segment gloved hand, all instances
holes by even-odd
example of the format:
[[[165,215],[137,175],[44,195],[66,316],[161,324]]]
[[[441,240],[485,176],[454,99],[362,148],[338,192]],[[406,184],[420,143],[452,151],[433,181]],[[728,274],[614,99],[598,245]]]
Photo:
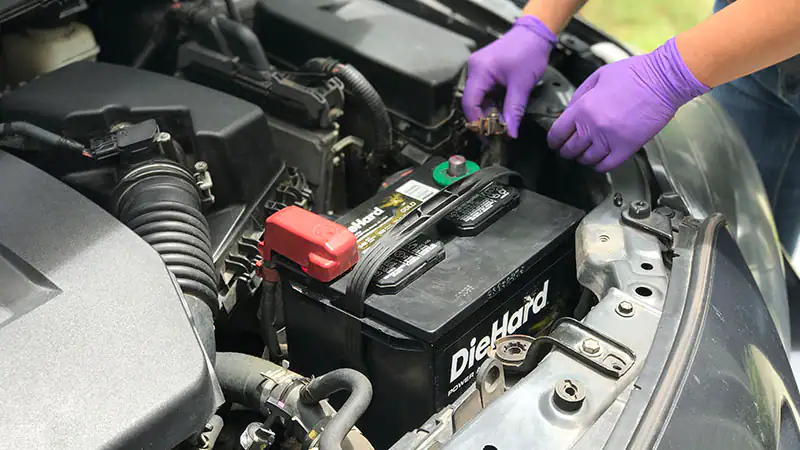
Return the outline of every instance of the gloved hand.
[[[632,155],[666,126],[680,106],[710,89],[698,81],[686,66],[679,53],[673,38],[651,53],[632,57],[603,67],[591,75],[576,91],[567,108],[555,122],[548,135],[548,144],[564,158],[575,159],[582,164],[592,166],[599,172],[606,172],[615,168]]]
[[[494,86],[501,85],[506,87],[506,95],[502,111],[504,120],[508,126],[508,133],[514,138],[518,137],[519,124],[526,108],[531,90],[544,73],[548,63],[549,54],[557,39],[554,33],[545,26],[538,18],[531,16],[524,16],[517,19],[513,27],[503,36],[491,44],[474,53],[468,60],[468,75],[462,100],[463,110],[468,121],[475,121],[485,114],[482,108],[485,96]]]

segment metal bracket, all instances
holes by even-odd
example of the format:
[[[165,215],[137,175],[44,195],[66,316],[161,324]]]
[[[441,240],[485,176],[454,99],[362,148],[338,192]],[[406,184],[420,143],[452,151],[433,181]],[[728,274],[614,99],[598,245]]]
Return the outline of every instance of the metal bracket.
[[[197,161],[194,166],[195,171],[194,176],[197,187],[201,194],[201,201],[204,205],[211,206],[215,201],[215,197],[212,190],[214,184],[209,170],[208,165],[205,161]]]
[[[653,213],[648,202],[642,200],[638,200],[630,203],[629,207],[622,211],[622,221],[626,224],[642,230],[655,236],[670,248],[673,243],[673,232],[670,218],[657,212]]]
[[[476,386],[480,396],[482,407],[485,408],[492,402],[500,397],[505,391],[505,379],[503,367],[499,361],[489,357],[478,369],[476,377]]]
[[[340,165],[342,159],[345,155],[345,151],[352,147],[354,148],[351,150],[357,154],[363,152],[364,145],[364,141],[356,136],[349,135],[341,139],[340,139],[332,146],[330,150],[333,155],[332,164],[336,167]]]
[[[534,338],[526,354],[522,366],[531,370],[555,347],[563,351],[594,370],[606,376],[617,379],[623,376],[633,365],[635,361],[635,355],[632,350],[620,343],[591,329],[573,318],[566,317],[556,321],[550,334]],[[590,352],[584,350],[586,341],[597,342],[599,348]]]

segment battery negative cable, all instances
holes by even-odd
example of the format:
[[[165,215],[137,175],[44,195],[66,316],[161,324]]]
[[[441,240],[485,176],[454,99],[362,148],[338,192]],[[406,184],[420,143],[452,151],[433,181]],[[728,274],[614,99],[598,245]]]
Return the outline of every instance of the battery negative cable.
[[[387,233],[378,242],[357,265],[353,275],[348,284],[346,293],[341,306],[345,311],[358,317],[364,317],[364,303],[372,280],[383,263],[393,254],[419,235],[438,223],[442,219],[491,184],[501,178],[508,177],[521,185],[522,178],[518,173],[500,166],[492,166],[483,169],[445,188],[401,220]]]

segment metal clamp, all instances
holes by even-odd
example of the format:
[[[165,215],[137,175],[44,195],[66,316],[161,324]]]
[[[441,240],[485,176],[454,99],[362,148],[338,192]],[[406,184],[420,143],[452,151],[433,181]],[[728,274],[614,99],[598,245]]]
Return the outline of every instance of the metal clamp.
[[[617,379],[623,376],[633,365],[635,361],[635,355],[632,350],[620,343],[589,328],[580,322],[572,318],[563,318],[556,321],[550,334],[535,338],[528,348],[520,368],[522,370],[531,370],[555,347],[563,351],[594,370],[606,376]],[[499,339],[496,345],[502,343]]]
[[[481,136],[487,137],[502,136],[506,134],[508,129],[506,124],[503,121],[502,116],[496,108],[492,108],[487,115],[476,120],[465,124],[465,127],[469,130],[474,132]]]

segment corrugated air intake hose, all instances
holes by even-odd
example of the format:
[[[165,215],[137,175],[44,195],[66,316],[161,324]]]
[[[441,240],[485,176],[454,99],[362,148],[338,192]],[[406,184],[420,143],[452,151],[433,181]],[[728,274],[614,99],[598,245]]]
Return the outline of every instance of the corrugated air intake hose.
[[[212,259],[209,225],[201,211],[201,201],[193,176],[181,166],[171,161],[150,161],[134,167],[125,174],[117,185],[113,199],[112,210],[120,220],[140,236],[158,252],[168,269],[175,278],[186,298],[195,320],[195,325],[210,357],[214,358],[215,350],[213,328],[213,315],[218,311],[217,278]]]

